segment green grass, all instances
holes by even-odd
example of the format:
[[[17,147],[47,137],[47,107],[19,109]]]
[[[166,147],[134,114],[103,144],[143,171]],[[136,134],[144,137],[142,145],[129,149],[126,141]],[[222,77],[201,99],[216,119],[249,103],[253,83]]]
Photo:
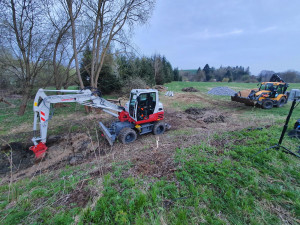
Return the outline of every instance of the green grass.
[[[197,224],[201,223],[216,224],[281,224],[280,216],[294,224],[300,217],[300,164],[296,159],[280,151],[272,150],[255,155],[258,151],[276,143],[280,126],[269,129],[226,133],[222,136],[216,136],[215,140],[228,140],[230,144],[219,149],[204,142],[186,149],[177,149],[175,160],[178,164],[175,181],[162,180],[150,181],[146,178],[123,177],[122,172],[127,170],[126,166],[117,168],[115,172],[105,177],[103,196],[98,201],[96,207],[85,212],[82,218],[82,223],[109,224],[107,223],[128,224],[134,223],[141,224],[147,223],[154,224],[160,224],[162,220],[169,224]],[[295,140],[289,140],[285,141],[288,147],[295,148],[299,143]],[[243,143],[235,146],[234,142]]]
[[[216,147],[208,142],[203,142],[185,149],[176,149],[175,160],[177,166],[174,180],[160,179],[152,179],[145,177],[129,177],[125,175],[127,170],[133,166],[131,163],[124,162],[113,167],[113,171],[103,178],[103,190],[94,208],[88,207],[84,210],[76,207],[71,209],[64,205],[54,204],[61,198],[70,194],[83,179],[89,179],[88,168],[83,169],[79,167],[67,167],[57,175],[51,173],[38,176],[31,180],[26,179],[13,183],[8,196],[8,185],[0,185],[0,219],[3,224],[33,223],[54,224],[70,224],[74,222],[75,215],[79,215],[80,224],[132,224],[159,224],[163,221],[168,224],[197,224],[201,223],[216,224],[282,224],[281,217],[293,223],[300,219],[300,167],[299,160],[280,151],[272,150],[263,152],[257,155],[255,154],[265,148],[276,143],[281,130],[278,125],[268,129],[225,133],[213,136],[213,140],[218,141],[226,140],[227,144],[221,147]],[[298,140],[285,138],[284,145],[294,150],[299,144]],[[92,188],[95,182],[90,182]],[[14,204],[13,208],[8,206]]]
[[[211,88],[221,86],[225,86],[231,88],[236,91],[239,91],[244,89],[257,88],[257,84],[255,83],[237,83],[233,82],[229,83],[217,82],[172,82],[164,85],[168,87],[168,90],[177,92],[181,92],[181,89],[187,87],[193,87],[204,93],[211,89]],[[300,83],[291,83],[288,89],[288,90],[295,89],[300,89]]]
[[[199,90],[202,96],[216,101],[216,104],[218,108],[226,109],[230,111],[237,109],[227,106],[218,105],[217,101],[226,101],[230,102],[230,96],[222,96],[210,95],[206,93],[212,88],[220,86],[225,86],[231,88],[236,91],[247,89],[255,88],[257,87],[255,83],[238,83],[206,82],[173,82],[166,84],[168,90],[176,92],[181,92],[182,88],[189,87],[193,87]],[[287,116],[291,106],[291,102],[288,102],[284,107],[280,108],[275,107],[270,110],[263,110],[260,108],[250,107],[246,107],[243,111],[243,116],[247,117],[255,115],[257,117],[264,119],[272,117],[276,119],[284,120],[281,118]],[[175,102],[177,101],[172,102],[172,106],[178,109],[184,110],[190,107],[198,107],[202,108],[208,106],[208,103],[200,100],[196,103],[182,102]],[[292,121],[300,118],[300,112],[299,107],[293,111],[293,115],[291,119]],[[300,83],[291,83],[288,90],[295,89],[300,89]],[[197,91],[196,93],[188,93],[191,94],[197,95]],[[243,106],[242,102],[240,106]]]
[[[0,186],[0,223],[3,224],[60,224],[69,224],[74,221],[74,216],[82,210],[77,207],[71,207],[64,204],[64,200],[66,200],[70,193],[74,192],[77,186],[81,186],[83,180],[90,178],[88,172],[90,168],[88,166],[83,172],[81,167],[73,167],[69,168],[67,167],[58,174],[51,173],[38,176],[32,179],[24,179],[14,183],[9,188],[8,184]]]

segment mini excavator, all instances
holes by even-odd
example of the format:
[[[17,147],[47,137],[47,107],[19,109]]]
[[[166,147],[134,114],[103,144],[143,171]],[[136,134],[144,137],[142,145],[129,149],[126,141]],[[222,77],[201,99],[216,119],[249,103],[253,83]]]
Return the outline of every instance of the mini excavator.
[[[124,107],[112,103],[101,97],[101,93],[99,90],[91,88],[87,88],[82,90],[53,90],[39,89],[35,97],[33,106],[34,116],[34,122],[33,126],[34,136],[32,139],[34,146],[29,147],[34,153],[37,159],[43,158],[48,148],[46,143],[48,124],[53,115],[53,110],[51,110],[51,106],[56,103],[68,103],[75,102],[85,106],[102,109],[105,112],[113,116],[118,118],[118,120],[114,122],[107,128],[102,122],[99,122],[99,127],[102,131],[103,135],[111,146],[113,145],[117,138],[124,144],[127,144],[135,141],[138,133],[140,135],[152,132],[153,134],[158,135],[164,133],[166,129],[170,129],[170,125],[164,122],[164,114],[163,105],[159,100],[158,90],[152,89],[133,89],[130,93],[130,98]],[[60,95],[51,95],[47,96],[45,92],[56,92],[63,93]],[[40,135],[36,136],[38,131],[37,126],[39,122],[39,130]]]

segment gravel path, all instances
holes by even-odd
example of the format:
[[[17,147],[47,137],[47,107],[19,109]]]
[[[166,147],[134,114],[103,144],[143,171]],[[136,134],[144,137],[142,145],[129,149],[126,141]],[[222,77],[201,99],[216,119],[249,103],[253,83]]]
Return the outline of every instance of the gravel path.
[[[214,95],[227,96],[233,96],[237,93],[235,91],[230,88],[226,87],[214,87],[216,88],[212,88],[209,92],[208,90],[208,94]]]

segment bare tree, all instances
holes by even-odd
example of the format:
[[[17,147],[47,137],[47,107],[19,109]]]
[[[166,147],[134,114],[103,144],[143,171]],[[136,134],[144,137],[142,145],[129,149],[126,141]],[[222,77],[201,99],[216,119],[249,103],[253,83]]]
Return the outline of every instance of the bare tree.
[[[92,56],[90,78],[91,86],[97,88],[99,77],[104,61],[107,52],[112,42],[117,42],[124,44],[127,38],[127,34],[131,32],[135,24],[142,24],[146,22],[150,16],[156,0],[87,0],[83,2],[86,15],[93,27]]]
[[[52,56],[53,70],[53,76],[56,88],[57,89],[61,89],[63,81],[63,76],[61,76],[59,69],[62,65],[63,61],[67,59],[63,58],[67,56],[66,52],[68,51],[68,31],[70,30],[71,24],[70,20],[68,16],[68,10],[66,6],[64,1],[60,0],[44,0],[43,3],[45,7],[47,15],[47,19],[49,19],[54,34],[53,41],[53,52]],[[55,5],[55,7],[52,6]]]
[[[44,20],[44,12],[39,0],[21,0],[17,1],[11,0],[4,0],[0,2],[2,8],[0,17],[2,21],[0,30],[6,34],[2,36],[3,45],[9,47],[12,51],[19,64],[16,69],[23,91],[22,90],[23,95],[18,114],[23,116],[36,78],[43,66],[51,51],[49,48],[52,34],[47,31],[47,25]]]

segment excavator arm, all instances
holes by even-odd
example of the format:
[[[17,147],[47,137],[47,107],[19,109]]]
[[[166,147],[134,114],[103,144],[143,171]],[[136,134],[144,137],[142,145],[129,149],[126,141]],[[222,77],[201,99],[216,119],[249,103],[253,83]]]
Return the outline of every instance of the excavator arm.
[[[62,103],[67,103],[76,102],[83,105],[95,108],[100,108],[104,111],[116,117],[120,116],[112,111],[118,112],[118,113],[122,112],[125,108],[112,103],[97,95],[89,89],[81,90],[49,90],[39,89],[35,97],[33,109],[34,113],[34,119],[33,130],[34,136],[32,140],[35,145],[29,148],[36,154],[36,158],[41,158],[44,156],[47,149],[46,142],[47,133],[48,129],[48,123],[52,117],[51,112],[51,104]],[[61,95],[51,95],[47,96],[45,92],[54,92],[65,93]],[[38,133],[38,122],[39,124],[39,136]]]

